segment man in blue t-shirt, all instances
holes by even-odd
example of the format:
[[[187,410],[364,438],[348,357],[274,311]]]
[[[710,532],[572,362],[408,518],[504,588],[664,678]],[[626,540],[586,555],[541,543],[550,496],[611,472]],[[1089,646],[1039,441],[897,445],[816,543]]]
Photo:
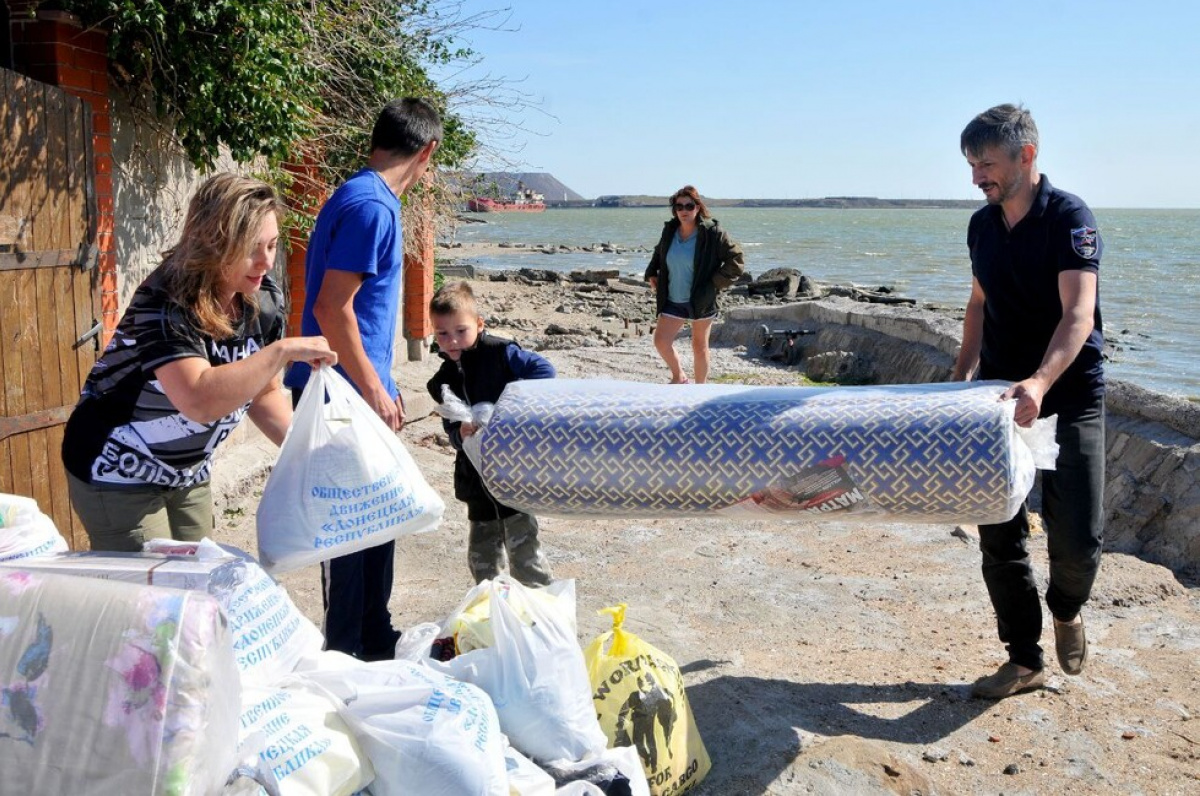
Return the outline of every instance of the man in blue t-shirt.
[[[1031,114],[1021,106],[999,105],[975,117],[963,131],[959,144],[988,203],[971,217],[967,236],[974,278],[964,320],[963,339],[952,377],[959,380],[977,377],[1015,382],[1001,397],[1014,400],[1015,422],[1028,427],[1038,418],[1058,415],[1056,440],[1060,448],[1055,470],[1042,472],[1042,514],[1049,557],[1049,580],[1045,600],[1052,615],[1058,663],[1067,675],[1080,675],[1089,655],[1080,610],[1089,598],[1100,560],[1104,519],[1103,492],[1105,457],[1103,339],[1098,282],[1102,243],[1092,212],[1080,198],[1054,187],[1037,169],[1038,133]],[[1045,680],[1041,645],[1042,608],[1026,545],[1030,530],[1024,505],[1010,522],[979,527],[983,574],[997,618],[1000,640],[1006,644],[1009,660],[996,672],[973,683],[973,696],[996,699],[1043,687]]]
[[[423,176],[443,135],[440,115],[428,101],[414,97],[391,101],[381,111],[373,127],[370,153],[366,167],[347,180],[321,208],[307,249],[305,303],[302,316],[302,334],[324,335],[339,358],[338,369],[352,382],[369,405],[391,429],[398,431],[404,424],[404,404],[391,373],[402,279],[403,249],[400,196]],[[393,578],[394,541],[325,562],[322,567],[326,647],[368,660],[392,659],[399,633],[393,628],[388,608]],[[289,370],[285,380],[297,403],[311,371],[300,362]]]

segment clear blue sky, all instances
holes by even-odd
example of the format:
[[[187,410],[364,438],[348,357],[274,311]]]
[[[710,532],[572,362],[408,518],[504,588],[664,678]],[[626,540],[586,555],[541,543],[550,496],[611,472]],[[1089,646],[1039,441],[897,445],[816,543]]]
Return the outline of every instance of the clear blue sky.
[[[514,169],[550,172],[588,199],[604,194],[668,194],[687,182],[716,198],[808,198],[832,195],[862,195],[889,198],[978,198],[958,146],[958,134],[974,114],[1000,102],[1023,102],[1033,113],[1042,136],[1039,167],[1057,184],[1097,207],[1200,207],[1200,3],[1125,0],[1013,2],[838,0],[687,0],[671,3],[654,0],[511,0],[510,32],[474,31],[466,38],[484,62],[464,77],[508,77],[544,111],[515,116],[529,131],[494,143],[511,151]],[[464,0],[464,12],[503,8],[506,4]]]

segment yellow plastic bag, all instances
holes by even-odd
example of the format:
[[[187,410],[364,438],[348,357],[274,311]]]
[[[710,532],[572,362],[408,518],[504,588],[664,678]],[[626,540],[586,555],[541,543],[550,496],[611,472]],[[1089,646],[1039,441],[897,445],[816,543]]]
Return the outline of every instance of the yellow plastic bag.
[[[601,610],[613,617],[613,630],[597,637],[585,651],[595,708],[610,747],[636,746],[653,796],[676,796],[684,793],[703,780],[712,765],[695,723],[679,668],[671,657],[622,628],[627,604]]]

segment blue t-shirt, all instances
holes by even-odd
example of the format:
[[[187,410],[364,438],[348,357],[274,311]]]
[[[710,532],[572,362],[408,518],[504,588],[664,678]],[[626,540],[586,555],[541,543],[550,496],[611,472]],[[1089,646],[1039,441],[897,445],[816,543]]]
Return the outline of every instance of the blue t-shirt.
[[[681,240],[678,229],[675,234],[666,254],[666,263],[668,271],[668,301],[673,303],[690,304],[695,267],[695,253],[698,230],[694,230],[692,235],[685,241]]]
[[[306,255],[306,291],[300,331],[306,336],[323,334],[312,311],[327,271],[331,269],[364,274],[365,278],[354,300],[354,308],[364,349],[383,385],[394,399],[399,394],[391,372],[397,326],[403,259],[401,203],[377,172],[363,168],[337,189],[320,211],[310,239]],[[291,364],[284,383],[292,389],[303,387],[309,377],[310,367],[304,361]]]

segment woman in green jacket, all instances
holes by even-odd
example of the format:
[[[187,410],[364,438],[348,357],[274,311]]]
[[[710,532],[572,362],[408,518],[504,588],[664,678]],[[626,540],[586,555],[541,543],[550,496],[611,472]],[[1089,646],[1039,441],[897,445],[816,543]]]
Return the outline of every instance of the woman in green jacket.
[[[656,348],[669,368],[673,384],[689,383],[673,346],[674,339],[685,324],[691,323],[695,382],[705,383],[709,369],[709,337],[712,324],[717,314],[717,293],[734,283],[744,271],[744,258],[740,248],[711,216],[695,187],[687,185],[671,196],[672,219],[666,223],[644,276],[656,293],[658,319],[654,339]]]

